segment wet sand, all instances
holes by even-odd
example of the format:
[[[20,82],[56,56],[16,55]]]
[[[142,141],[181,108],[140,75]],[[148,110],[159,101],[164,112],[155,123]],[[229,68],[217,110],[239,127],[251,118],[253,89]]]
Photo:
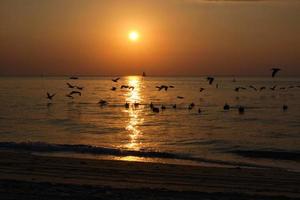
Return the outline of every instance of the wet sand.
[[[223,199],[300,199],[300,173],[296,172],[290,172],[274,169],[252,169],[230,168],[221,168],[175,165],[151,163],[119,161],[81,159],[57,157],[52,157],[32,155],[25,153],[20,153],[0,151],[0,199],[113,199]]]

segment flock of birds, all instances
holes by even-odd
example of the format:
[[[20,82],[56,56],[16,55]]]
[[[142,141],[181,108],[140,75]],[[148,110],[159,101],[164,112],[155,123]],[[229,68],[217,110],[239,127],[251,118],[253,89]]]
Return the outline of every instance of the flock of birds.
[[[81,96],[81,92],[84,88],[84,87],[73,85],[67,82],[67,86],[69,89],[73,89],[69,92],[71,93],[66,94],[66,97],[73,99],[75,98],[74,94],[75,95]],[[162,105],[159,107],[155,106],[152,102],[149,105],[151,110],[155,113],[159,113],[161,111],[166,109],[166,105]],[[175,88],[175,86],[171,85],[162,85],[158,86],[155,87],[159,91],[163,90],[167,92],[169,88]],[[265,86],[258,88],[252,85],[250,85],[247,87],[255,91],[262,91],[268,89]],[[282,70],[279,68],[271,68],[272,72],[271,77],[275,77],[277,73]],[[206,78],[207,81],[209,85],[213,85],[215,78],[210,76]],[[125,85],[121,85],[120,89],[126,89],[133,90],[136,88],[133,86]],[[108,105],[108,101],[102,99],[97,103],[101,106],[105,106]],[[51,94],[47,92],[47,96],[46,98],[51,101],[52,101],[54,97],[57,94]],[[238,106],[238,112],[242,115],[245,111],[245,107],[241,106]],[[248,90],[246,89],[248,88],[239,86],[239,87],[234,88],[234,91],[238,92],[241,90]],[[300,88],[300,86],[291,86],[287,87],[281,87],[278,89],[282,90],[289,89],[296,87]],[[226,102],[223,108],[226,111],[231,109],[231,106],[228,104]],[[194,109],[195,105],[193,102],[188,105],[187,109],[190,110]],[[136,102],[131,105],[135,108],[140,107],[140,103]],[[130,108],[130,104],[127,102],[123,105],[126,109]],[[288,108],[288,107],[285,103],[282,107],[282,108],[285,112]],[[114,79],[112,79],[112,82],[117,83],[120,79],[120,77]],[[275,90],[277,87],[277,85],[273,85],[275,86],[268,88],[271,90]],[[173,103],[172,107],[173,109],[177,109],[177,105]],[[116,91],[117,87],[113,86],[111,89],[112,91]],[[76,80],[79,77],[70,77],[70,79]],[[201,87],[199,92],[202,92],[206,89]],[[184,97],[182,96],[177,96],[178,99],[184,99]],[[200,108],[199,107],[198,112],[198,114],[202,112]],[[218,88],[218,84],[216,84],[215,87]],[[145,76],[145,73],[143,73],[143,76]],[[233,81],[235,82],[235,78]]]

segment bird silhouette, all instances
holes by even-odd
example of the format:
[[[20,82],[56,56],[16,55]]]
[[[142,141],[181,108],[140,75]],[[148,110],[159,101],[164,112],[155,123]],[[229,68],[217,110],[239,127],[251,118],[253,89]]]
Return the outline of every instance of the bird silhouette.
[[[287,105],[283,105],[282,110],[283,108],[283,112],[284,111],[288,110],[288,106]]]
[[[204,91],[206,89],[201,87],[200,90],[200,92]]]
[[[272,77],[276,77],[274,76],[282,69],[278,68],[273,68],[271,69],[272,73]]]
[[[158,113],[159,113],[159,108],[155,107],[153,107],[152,110],[153,112]]]
[[[200,115],[202,112],[202,111],[199,107],[198,112]]]
[[[178,99],[184,99],[184,97],[182,96],[177,96]]]
[[[71,90],[70,95],[77,94],[80,96],[81,96],[81,92],[77,91],[72,91]]]
[[[190,110],[194,108],[195,104],[193,103],[191,103],[188,108]]]
[[[54,93],[55,94],[51,94],[47,92],[47,97],[46,98],[50,100],[52,100],[56,94]]]
[[[223,108],[225,110],[230,110],[230,107],[226,102]]]
[[[163,88],[166,92],[167,91],[169,87],[165,85],[160,85],[162,86],[156,86],[157,89],[158,87],[158,91],[161,91]]]
[[[257,88],[252,85],[251,85],[248,87],[253,89],[253,90],[257,91]]]
[[[68,79],[71,79],[76,80],[80,78],[73,76]]]
[[[162,105],[161,106],[161,110],[165,110],[166,108],[166,106]]]
[[[212,82],[213,84],[214,78],[213,77],[207,77],[207,80],[211,86]]]
[[[66,85],[67,83],[68,87],[72,89],[76,87],[67,82]]]
[[[65,96],[71,99],[75,99],[74,98],[72,95],[68,94]]]
[[[175,109],[177,108],[177,105],[175,104],[173,104],[172,108]]]
[[[260,91],[265,90],[267,88],[264,86],[260,88]]]
[[[274,85],[274,86],[269,89],[272,90],[274,91],[276,89],[277,85]]]
[[[104,106],[108,104],[108,102],[104,100],[101,99],[98,103],[99,104],[102,106]]]
[[[126,102],[124,106],[125,106],[126,109],[130,108],[129,107],[129,103]]]
[[[116,91],[117,88],[116,87],[112,87],[111,89],[112,91]]]
[[[124,88],[128,89],[130,87],[127,85],[123,85],[119,88],[123,89]]]
[[[119,77],[111,80],[114,82],[119,82],[117,81],[121,78]]]
[[[77,86],[75,87],[79,90],[83,90],[85,88],[83,87]]]
[[[245,110],[245,108],[243,106],[239,106],[238,110],[240,114],[244,114]]]
[[[134,90],[136,88],[133,86],[129,86],[128,89]]]

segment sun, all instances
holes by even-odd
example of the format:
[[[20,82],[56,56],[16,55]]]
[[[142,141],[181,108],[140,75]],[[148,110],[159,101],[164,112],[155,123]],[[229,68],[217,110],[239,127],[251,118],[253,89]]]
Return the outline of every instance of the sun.
[[[129,32],[128,36],[129,40],[134,41],[132,42],[138,41],[139,37],[140,37],[138,32],[136,31],[132,31],[130,32]]]

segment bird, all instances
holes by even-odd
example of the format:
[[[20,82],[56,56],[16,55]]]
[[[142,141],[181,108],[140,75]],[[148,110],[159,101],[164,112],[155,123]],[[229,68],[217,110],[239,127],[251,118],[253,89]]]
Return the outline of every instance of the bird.
[[[55,94],[51,94],[47,92],[47,98],[46,96],[47,99],[52,100],[53,98],[56,94],[54,93]]]
[[[155,107],[153,107],[152,110],[153,112],[158,113],[159,113],[159,108]]]
[[[130,87],[127,85],[123,85],[122,84],[121,89],[125,88],[128,89]]]
[[[157,89],[158,87],[158,91],[161,91],[163,88],[166,92],[167,91],[169,87],[165,85],[160,85],[162,86],[156,86]]]
[[[76,87],[67,82],[66,85],[67,83],[68,87],[72,89]]]
[[[162,105],[161,108],[161,110],[165,110],[166,108],[166,106]]]
[[[238,110],[240,114],[243,114],[245,112],[245,108],[243,106],[239,106]]]
[[[272,77],[276,77],[274,76],[282,69],[278,68],[273,68],[271,69],[272,73]]]
[[[226,102],[223,108],[225,110],[230,110],[230,107]]]
[[[68,94],[65,96],[71,98],[69,99],[74,99],[74,97],[72,95]]]
[[[277,85],[274,85],[274,86],[270,88],[270,89],[274,91],[276,89]]]
[[[108,104],[108,102],[104,100],[101,99],[98,103],[99,104],[102,106],[104,106]]]
[[[117,88],[116,87],[112,87],[111,89],[112,91],[116,91]]]
[[[117,81],[121,78],[119,77],[111,80],[114,82],[119,82]]]
[[[200,90],[200,92],[204,91],[206,89],[201,87]]]
[[[135,108],[139,107],[140,103],[136,102],[135,101],[134,106]]]
[[[184,97],[182,96],[177,96],[178,99],[184,99]]]
[[[84,87],[77,86],[75,87],[79,90],[83,90]]]
[[[73,76],[72,76],[68,79],[72,79],[75,80],[80,78]]]
[[[128,89],[134,90],[136,88],[133,86],[129,86]]]
[[[285,90],[287,88],[285,87],[280,87],[280,90]]]
[[[213,84],[214,78],[213,77],[207,77],[207,80],[211,86],[212,82]]]
[[[153,103],[151,101],[150,106],[150,108],[153,109],[154,107]]]
[[[239,92],[240,87],[236,87],[235,90],[237,92]]]
[[[252,85],[251,85],[248,87],[253,89],[253,90],[257,91],[257,88]]]
[[[195,104],[193,103],[191,103],[188,108],[190,110],[194,108]]]
[[[267,88],[263,86],[263,87],[260,88],[260,91],[265,90]]]
[[[128,109],[129,107],[129,103],[126,102],[124,106],[126,106],[124,107]]]
[[[71,90],[70,95],[77,94],[80,96],[81,96],[81,92],[77,91],[72,91]]]
[[[283,112],[284,111],[288,110],[288,106],[287,105],[283,105],[282,110],[283,108]]]
[[[202,111],[199,107],[198,112],[200,115],[202,112]]]

